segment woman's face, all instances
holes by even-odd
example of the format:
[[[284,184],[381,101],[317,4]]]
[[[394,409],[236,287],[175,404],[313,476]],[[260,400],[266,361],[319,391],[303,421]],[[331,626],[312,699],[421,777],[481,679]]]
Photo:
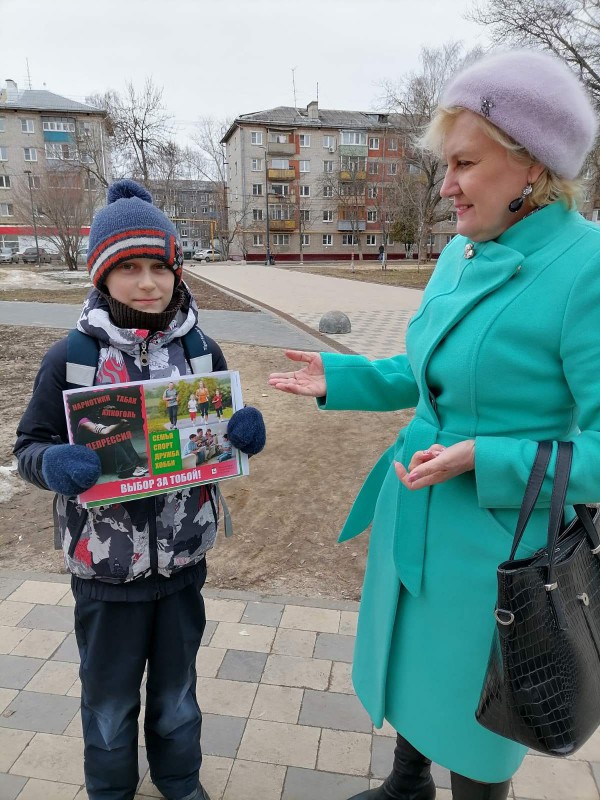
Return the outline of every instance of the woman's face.
[[[540,164],[528,165],[517,162],[502,145],[492,140],[478,123],[476,115],[468,110],[459,114],[445,137],[443,151],[448,166],[440,193],[443,198],[452,199],[457,217],[457,232],[473,241],[486,241],[495,239],[509,227],[524,217],[531,209],[526,200],[520,212],[512,213],[507,209],[510,202],[521,195],[523,188],[537,179],[544,169]]]
[[[144,258],[136,258],[118,265],[110,271],[106,279],[106,286],[111,296],[118,301],[134,309],[154,313],[159,313],[165,310],[169,304],[173,295],[175,276],[172,270],[164,263],[156,260]]]

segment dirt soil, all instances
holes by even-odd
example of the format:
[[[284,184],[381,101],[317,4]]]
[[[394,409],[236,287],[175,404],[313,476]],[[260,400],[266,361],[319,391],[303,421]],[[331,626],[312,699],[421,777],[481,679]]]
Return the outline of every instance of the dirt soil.
[[[308,273],[374,283],[418,289],[425,288],[433,272],[434,267],[429,265],[423,266],[420,269],[394,266],[382,271],[380,266],[372,266],[366,267],[358,262],[356,268],[353,272],[347,265],[341,266],[337,265],[333,266],[326,265],[322,266],[316,266],[285,268]]]
[[[348,599],[359,599],[368,537],[364,536],[338,546],[335,541],[352,500],[379,454],[395,439],[398,429],[410,419],[410,412],[379,414],[340,412],[318,412],[313,401],[285,395],[267,387],[268,373],[288,368],[289,363],[278,349],[222,343],[230,368],[240,369],[245,402],[257,406],[264,414],[269,438],[264,452],[250,461],[250,476],[221,484],[233,517],[235,535],[226,541],[222,536],[208,557],[209,583],[212,587]],[[54,329],[1,326],[0,371],[0,418],[4,421],[0,429],[0,569],[64,572],[61,554],[53,550],[51,495],[22,482],[11,468],[16,426],[28,400],[41,356],[64,333]],[[205,300],[205,290],[201,287],[200,297]]]

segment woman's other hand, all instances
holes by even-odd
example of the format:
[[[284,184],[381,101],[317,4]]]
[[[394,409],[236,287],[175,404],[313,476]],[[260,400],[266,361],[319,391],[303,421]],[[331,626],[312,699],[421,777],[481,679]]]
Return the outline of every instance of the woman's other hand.
[[[326,393],[326,383],[322,359],[319,353],[290,350],[286,350],[285,354],[289,360],[306,363],[304,367],[296,371],[281,373],[272,373],[269,378],[269,384],[278,390],[299,395],[315,397],[324,397]]]
[[[413,490],[445,482],[463,473],[474,469],[474,456],[475,440],[466,440],[445,448],[440,445],[432,445],[427,451],[417,451],[411,460],[408,470],[399,462],[394,463],[395,470],[398,477],[408,489]]]

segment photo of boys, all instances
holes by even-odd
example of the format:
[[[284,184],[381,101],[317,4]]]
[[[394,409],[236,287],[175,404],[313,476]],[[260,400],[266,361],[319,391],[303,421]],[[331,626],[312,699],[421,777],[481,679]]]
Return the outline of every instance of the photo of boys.
[[[148,474],[147,457],[141,410],[140,387],[128,387],[116,394],[112,391],[109,397],[104,391],[84,392],[69,397],[70,418],[74,443],[86,446],[99,456],[103,471],[97,483],[105,483],[120,479],[143,476]]]

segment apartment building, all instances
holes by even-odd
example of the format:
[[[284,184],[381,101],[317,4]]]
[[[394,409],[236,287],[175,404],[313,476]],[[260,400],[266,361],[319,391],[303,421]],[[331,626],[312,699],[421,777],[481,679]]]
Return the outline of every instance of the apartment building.
[[[94,210],[104,197],[101,178],[107,174],[107,135],[105,114],[94,107],[79,103],[45,90],[20,90],[13,80],[8,79],[0,92],[0,247],[22,248],[34,245],[36,233],[40,246],[56,251],[55,236],[58,215],[71,214],[70,218],[83,235],[87,235]]]
[[[412,170],[407,162],[401,116],[388,114],[319,109],[317,101],[302,109],[284,107],[238,116],[222,139],[227,154],[230,234],[236,231],[230,252],[243,256],[249,261],[264,261],[269,250],[277,261],[346,260],[353,258],[376,259],[383,244],[388,259],[417,258],[416,247],[407,252],[403,242],[394,241],[392,231],[401,211],[401,176]],[[436,256],[454,234],[454,225],[449,221],[436,227],[427,244],[430,254]]]
[[[151,186],[155,204],[174,222],[179,233],[185,256],[190,257],[198,248],[219,247],[219,241],[227,230],[226,207],[226,190],[220,183],[210,181],[189,179],[174,179],[166,182],[156,182]]]

